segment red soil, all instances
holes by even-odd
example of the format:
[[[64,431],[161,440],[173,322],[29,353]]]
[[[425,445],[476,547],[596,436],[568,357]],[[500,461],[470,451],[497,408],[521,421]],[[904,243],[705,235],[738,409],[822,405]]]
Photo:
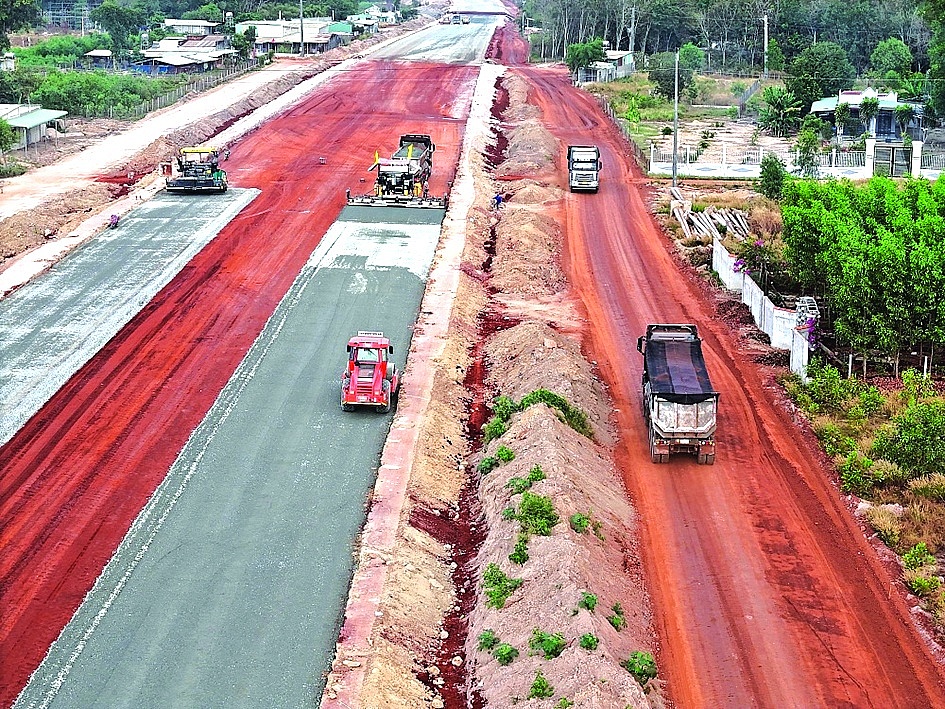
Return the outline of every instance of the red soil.
[[[431,193],[442,194],[453,179],[476,68],[432,65],[361,64],[237,144],[227,167],[233,186],[262,188],[261,194],[0,450],[0,666],[0,706],[9,706],[88,591],[131,524],[221,390],[344,203],[345,189],[357,193],[370,189],[360,182],[376,151],[390,154],[402,133],[431,133],[438,148]]]
[[[674,263],[669,243],[647,211],[643,178],[622,136],[600,112],[591,96],[573,89],[565,71],[530,67],[521,71],[533,88],[532,99],[541,107],[547,128],[565,145],[593,138],[601,148],[604,170],[598,195],[567,195],[560,208],[566,231],[566,271],[588,315],[587,350],[597,362],[614,398],[619,434],[618,461],[643,525],[645,561],[662,647],[659,664],[672,698],[679,707],[945,707],[945,679],[941,665],[915,629],[903,597],[832,486],[818,456],[765,388],[772,385],[738,349],[734,336],[716,316],[697,284]],[[715,466],[698,466],[693,459],[675,455],[669,465],[650,464],[638,390],[642,362],[634,347],[636,339],[650,322],[695,322],[703,333],[710,372],[721,397],[718,458]],[[560,159],[558,173],[546,177],[567,189]]]

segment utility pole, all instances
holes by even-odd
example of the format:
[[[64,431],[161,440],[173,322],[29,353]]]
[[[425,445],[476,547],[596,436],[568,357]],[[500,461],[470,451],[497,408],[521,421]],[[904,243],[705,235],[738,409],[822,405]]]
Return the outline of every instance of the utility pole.
[[[630,59],[631,71],[635,71],[635,60],[634,56],[635,44],[636,18],[636,8],[634,5],[631,9],[631,21],[629,45]]]
[[[679,49],[676,50],[675,57],[674,94],[674,118],[673,141],[672,183],[673,188],[677,186],[677,164],[678,142],[678,110],[679,88]]]
[[[300,23],[300,56],[304,56],[304,23],[303,4],[303,0],[299,0],[300,16],[299,15]]]
[[[766,79],[768,76],[768,15],[763,15],[764,27],[763,71],[763,75]]]

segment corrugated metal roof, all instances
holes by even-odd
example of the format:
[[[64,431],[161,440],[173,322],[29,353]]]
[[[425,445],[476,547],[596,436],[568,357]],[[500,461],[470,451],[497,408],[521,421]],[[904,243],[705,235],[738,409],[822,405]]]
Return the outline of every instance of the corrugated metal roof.
[[[28,130],[47,123],[67,115],[67,111],[37,108],[29,112],[20,115],[6,120],[13,128],[23,128]]]

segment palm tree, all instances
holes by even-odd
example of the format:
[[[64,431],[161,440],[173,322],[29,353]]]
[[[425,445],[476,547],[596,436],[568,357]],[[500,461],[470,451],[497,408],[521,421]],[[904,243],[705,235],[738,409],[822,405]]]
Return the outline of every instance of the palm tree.
[[[759,122],[762,128],[769,131],[777,137],[782,137],[799,123],[800,103],[793,93],[781,86],[770,86],[765,88],[762,96],[766,105],[760,109]]]

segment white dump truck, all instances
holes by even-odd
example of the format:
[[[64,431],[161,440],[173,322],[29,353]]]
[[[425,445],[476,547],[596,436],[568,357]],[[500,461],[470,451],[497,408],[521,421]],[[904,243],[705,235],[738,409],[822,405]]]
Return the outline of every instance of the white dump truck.
[[[717,413],[719,394],[713,389],[706,367],[696,324],[650,324],[645,334],[638,339],[637,347],[644,357],[644,366],[642,378],[643,411],[648,425],[651,460],[656,463],[667,463],[671,453],[681,452],[694,453],[699,464],[713,464],[715,460],[716,444]]]
[[[600,158],[600,152],[597,146],[572,145],[568,147],[567,155],[569,175],[569,184],[571,192],[580,191],[586,191],[597,192],[599,188],[599,175],[602,165]]]

